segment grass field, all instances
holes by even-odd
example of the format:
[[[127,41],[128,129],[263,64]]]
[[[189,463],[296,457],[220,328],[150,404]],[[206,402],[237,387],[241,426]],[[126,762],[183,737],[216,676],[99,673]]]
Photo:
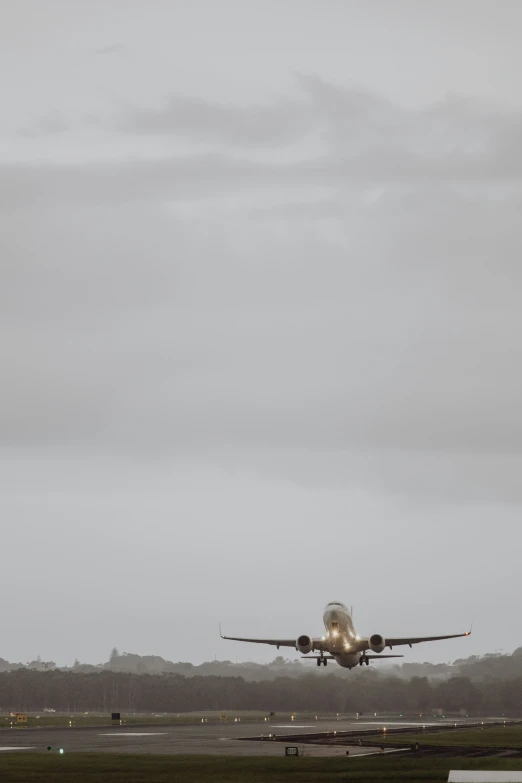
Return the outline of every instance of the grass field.
[[[522,748],[522,725],[508,726],[484,727],[484,729],[464,729],[456,728],[451,730],[431,733],[403,734],[393,734],[386,737],[386,744],[390,743],[408,746],[415,742],[425,746],[445,746],[450,745],[469,746]]]
[[[366,759],[333,758],[329,759],[236,757],[123,755],[117,756],[106,754],[71,754],[62,756],[38,754],[12,754],[0,757],[0,780],[4,783],[104,783],[108,780],[115,783],[177,783],[206,783],[211,780],[220,783],[324,783],[335,781],[358,781],[366,783],[373,781],[396,782],[447,781],[449,769],[487,769],[522,770],[522,764],[506,759],[484,759],[469,761],[462,759],[425,759],[377,757]]]

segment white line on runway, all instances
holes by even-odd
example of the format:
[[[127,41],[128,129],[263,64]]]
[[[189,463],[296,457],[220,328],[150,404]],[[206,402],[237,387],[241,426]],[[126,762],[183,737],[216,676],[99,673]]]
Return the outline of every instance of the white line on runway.
[[[377,751],[372,751],[368,753],[354,754],[353,753],[353,757],[367,756],[372,755],[381,755],[399,752],[411,751],[411,748],[397,748],[395,749],[387,749],[383,751],[379,750]]]
[[[383,720],[382,722],[376,721],[369,722],[367,721],[360,721],[352,722],[351,725],[358,726],[368,726],[376,728],[379,728],[384,725],[389,726],[395,726],[407,728],[412,727],[433,726],[439,726],[453,725],[455,721],[446,722],[442,721],[438,723],[428,722],[424,723],[420,722],[396,722]]]
[[[143,736],[153,736],[166,735],[168,732],[145,732],[141,733],[137,732],[110,732],[106,733],[99,733],[98,736],[119,736],[117,737],[126,736],[132,737]]]
[[[21,750],[25,750],[34,749],[35,746],[27,746],[25,747],[18,746],[14,747],[0,747],[0,751],[8,751]]]

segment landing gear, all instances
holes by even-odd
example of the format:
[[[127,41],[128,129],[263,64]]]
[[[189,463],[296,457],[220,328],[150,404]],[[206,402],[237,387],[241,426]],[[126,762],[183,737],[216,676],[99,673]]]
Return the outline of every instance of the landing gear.
[[[359,661],[359,665],[362,666],[363,664],[367,664],[365,665],[369,666],[369,660],[365,654],[363,654],[360,659]]]
[[[322,652],[320,655],[321,656],[317,658],[317,666],[320,666],[322,663],[326,668],[327,664],[327,660],[324,656]]]

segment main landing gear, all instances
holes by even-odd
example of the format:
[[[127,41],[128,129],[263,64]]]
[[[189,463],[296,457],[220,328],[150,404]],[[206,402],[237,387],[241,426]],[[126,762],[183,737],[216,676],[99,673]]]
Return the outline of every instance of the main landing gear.
[[[359,665],[362,666],[364,662],[368,667],[369,663],[369,660],[366,655],[363,654],[360,659],[359,661]]]
[[[327,660],[324,656],[322,652],[320,655],[321,656],[317,658],[317,666],[320,666],[322,663],[326,668],[327,664]]]

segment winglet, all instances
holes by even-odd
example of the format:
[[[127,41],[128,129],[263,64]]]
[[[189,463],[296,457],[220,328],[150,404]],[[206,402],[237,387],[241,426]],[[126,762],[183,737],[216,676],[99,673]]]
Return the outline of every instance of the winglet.
[[[221,628],[221,624],[219,622],[219,633],[221,638],[224,638],[224,636],[223,636]]]

